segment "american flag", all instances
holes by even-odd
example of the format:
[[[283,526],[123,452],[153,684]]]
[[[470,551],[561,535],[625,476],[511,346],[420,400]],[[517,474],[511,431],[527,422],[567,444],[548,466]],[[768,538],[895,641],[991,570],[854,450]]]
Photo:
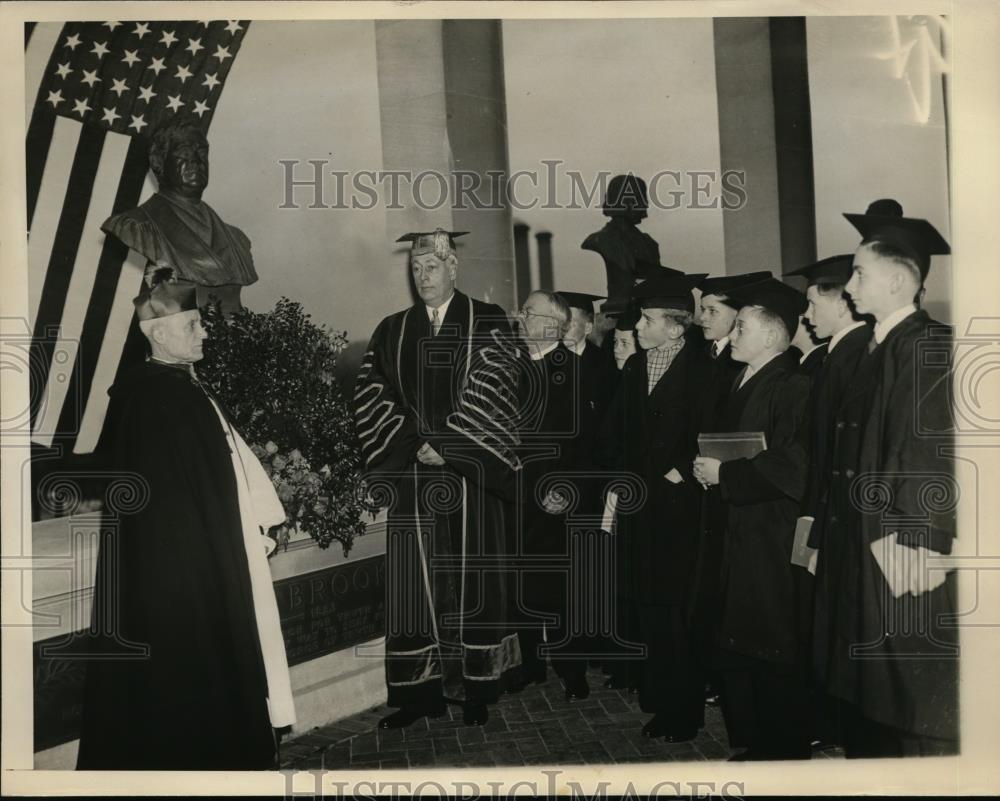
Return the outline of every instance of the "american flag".
[[[107,392],[122,365],[141,357],[143,346],[131,303],[140,286],[145,260],[99,230],[107,216],[138,206],[156,190],[148,171],[148,136],[157,126],[179,114],[188,116],[207,130],[250,22],[230,21],[123,22],[27,23],[25,39],[26,95],[34,98],[26,139],[29,310],[32,330],[30,383],[32,442],[54,456],[91,453],[99,441],[108,401]]]

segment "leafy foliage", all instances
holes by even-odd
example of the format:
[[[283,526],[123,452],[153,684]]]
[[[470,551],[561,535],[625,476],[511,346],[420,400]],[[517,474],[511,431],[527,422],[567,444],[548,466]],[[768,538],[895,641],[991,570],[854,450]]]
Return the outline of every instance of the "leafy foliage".
[[[281,544],[286,542],[292,526],[309,533],[322,549],[339,540],[346,556],[355,536],[363,532],[363,499],[359,451],[350,407],[333,377],[337,358],[347,344],[346,332],[333,332],[313,322],[298,303],[282,297],[271,312],[259,313],[244,308],[227,318],[216,303],[202,309],[203,323],[209,336],[204,345],[205,358],[198,365],[199,376],[228,408],[238,428],[271,477],[289,519],[285,526],[273,533]]]

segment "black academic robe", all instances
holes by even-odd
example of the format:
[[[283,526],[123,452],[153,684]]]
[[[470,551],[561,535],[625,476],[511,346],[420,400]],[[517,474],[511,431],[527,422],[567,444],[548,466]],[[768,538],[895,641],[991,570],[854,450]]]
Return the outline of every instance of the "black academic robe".
[[[455,292],[436,337],[422,302],[384,319],[374,332],[356,382],[355,419],[365,465],[366,482],[375,503],[387,509],[387,600],[386,677],[390,706],[421,702],[441,692],[453,699],[493,700],[508,673],[521,662],[517,642],[506,621],[511,577],[508,570],[480,571],[467,566],[470,559],[503,559],[512,522],[513,476],[520,465],[515,450],[517,405],[515,396],[517,351],[504,310]],[[443,466],[427,466],[417,460],[417,452],[426,441],[447,463]]]
[[[93,613],[92,658],[87,664],[78,770],[272,769],[276,751],[266,703],[267,685],[259,643],[234,471],[224,429],[209,399],[184,369],[148,362],[128,371],[112,388],[108,417],[113,437],[107,465],[112,472],[139,483],[131,498],[125,491],[108,512],[97,565]]]
[[[764,432],[767,450],[750,459],[744,458],[724,462],[720,467],[720,494],[729,514],[723,544],[721,588],[722,592],[718,642],[721,649],[759,660],[786,665],[797,665],[805,656],[804,644],[800,640],[795,602],[801,594],[790,560],[796,520],[805,484],[807,457],[806,414],[809,390],[808,379],[798,371],[786,352],[766,364],[741,387],[731,392],[724,421],[726,431]]]
[[[709,488],[702,493],[699,521],[699,554],[694,572],[695,584],[690,597],[689,612],[698,637],[702,659],[707,662],[714,650],[718,624],[723,541],[728,514],[717,485]],[[728,342],[716,358],[711,355],[712,342],[706,342],[704,348],[696,352],[698,361],[693,383],[696,400],[696,433],[710,433],[724,430],[725,407],[734,382],[744,365],[732,359]]]
[[[613,362],[608,363],[606,353],[588,341],[583,352],[578,358],[578,388],[575,396],[578,424],[578,434],[575,438],[574,451],[574,468],[582,473],[599,473],[598,437],[617,385],[617,369]],[[589,481],[585,475],[581,475],[579,485],[581,494],[579,511],[588,514],[601,514],[604,506],[603,490],[606,482],[596,475]]]
[[[824,342],[813,349],[805,356],[804,360],[800,360],[799,368],[810,380],[810,384],[815,384],[820,370],[827,354],[828,343]]]
[[[827,561],[839,571],[818,585],[815,649],[817,667],[829,693],[853,705],[865,718],[909,734],[958,741],[957,628],[947,620],[958,612],[954,571],[939,588],[915,597],[910,592],[894,599],[870,549],[871,543],[895,531],[904,545],[922,545],[937,553],[950,553],[955,532],[955,509],[958,495],[952,458],[946,452],[953,444],[950,377],[951,331],[919,309],[896,325],[880,345],[861,359],[837,414],[831,463],[830,492],[817,570]]]

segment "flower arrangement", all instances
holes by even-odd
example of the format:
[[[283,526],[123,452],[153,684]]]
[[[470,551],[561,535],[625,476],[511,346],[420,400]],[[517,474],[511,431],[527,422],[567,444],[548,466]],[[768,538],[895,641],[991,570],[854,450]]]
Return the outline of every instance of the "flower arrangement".
[[[356,535],[364,531],[364,504],[359,454],[351,410],[333,376],[337,358],[347,344],[346,332],[333,332],[311,321],[300,304],[282,297],[271,312],[257,313],[244,308],[227,317],[216,302],[201,309],[208,337],[197,373],[226,406],[238,428],[272,480],[287,515],[286,523],[269,533],[284,547],[293,529],[307,532],[322,549],[339,540],[346,556]]]

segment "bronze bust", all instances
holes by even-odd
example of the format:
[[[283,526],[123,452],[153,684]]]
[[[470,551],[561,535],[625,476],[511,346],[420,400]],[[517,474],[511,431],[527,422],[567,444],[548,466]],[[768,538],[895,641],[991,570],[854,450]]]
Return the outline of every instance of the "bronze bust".
[[[114,215],[104,222],[101,228],[147,258],[146,279],[158,268],[171,267],[178,278],[194,283],[197,287],[199,306],[205,304],[211,295],[221,301],[223,312],[228,314],[241,308],[240,291],[257,280],[248,237],[237,227],[225,223],[213,209],[201,199],[209,178],[208,141],[196,122],[182,117],[175,119],[156,130],[151,139],[149,162],[158,183],[158,191],[137,208]]]
[[[627,305],[632,288],[660,269],[659,246],[653,238],[638,229],[637,225],[647,216],[648,196],[645,181],[631,174],[614,176],[608,183],[602,211],[610,219],[602,229],[588,236],[580,247],[599,253],[604,260],[607,273],[607,300],[605,310],[612,313],[622,311]]]

